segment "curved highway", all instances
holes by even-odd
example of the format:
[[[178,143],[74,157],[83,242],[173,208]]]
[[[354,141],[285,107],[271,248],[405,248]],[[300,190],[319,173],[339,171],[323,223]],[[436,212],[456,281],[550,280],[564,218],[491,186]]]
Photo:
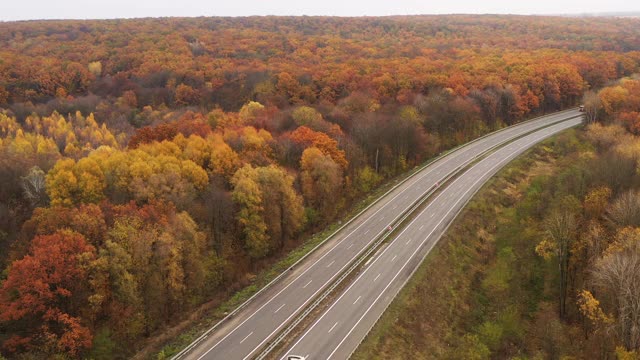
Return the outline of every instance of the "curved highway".
[[[191,359],[219,359],[230,360],[251,358],[289,322],[297,315],[319,294],[326,288],[381,235],[426,194],[434,189],[435,184],[443,181],[453,172],[470,164],[481,155],[492,149],[538,129],[582,115],[576,110],[569,110],[542,117],[492,133],[452,152],[430,164],[390,191],[381,199],[361,213],[303,261],[271,286],[257,296],[235,315],[219,324],[216,328],[189,346],[188,350],[176,357]]]
[[[449,225],[466,204],[491,176],[517,156],[535,144],[550,136],[580,123],[582,119],[572,119],[544,129],[519,139],[497,150],[474,165],[444,188],[380,253],[375,256],[351,284],[333,303],[297,340],[285,353],[306,356],[306,359],[347,359],[357,347],[393,299],[419,266],[424,258],[437,242]]]

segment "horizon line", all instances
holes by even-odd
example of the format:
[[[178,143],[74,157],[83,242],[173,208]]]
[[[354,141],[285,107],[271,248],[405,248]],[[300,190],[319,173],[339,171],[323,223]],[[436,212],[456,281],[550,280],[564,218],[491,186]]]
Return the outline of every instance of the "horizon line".
[[[243,18],[266,17],[322,17],[345,18],[375,18],[408,17],[433,16],[456,16],[465,15],[488,16],[502,16],[555,17],[640,17],[640,10],[634,11],[613,11],[591,12],[561,13],[493,13],[489,12],[483,13],[432,13],[410,14],[363,15],[328,15],[316,14],[312,15],[304,14],[290,14],[286,15],[280,14],[229,15],[196,15],[168,16],[113,17],[95,18],[82,18],[78,17],[64,18],[0,19],[0,23],[50,21],[97,21],[120,20],[138,20],[161,19],[184,19],[207,18]]]

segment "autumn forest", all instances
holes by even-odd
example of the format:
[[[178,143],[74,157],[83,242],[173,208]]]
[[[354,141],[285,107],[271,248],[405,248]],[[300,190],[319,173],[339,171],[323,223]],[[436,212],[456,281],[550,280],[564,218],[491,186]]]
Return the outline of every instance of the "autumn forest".
[[[640,21],[633,19],[458,15],[368,18],[272,17],[0,22],[0,321],[0,353],[9,358],[80,358],[107,359],[131,357],[153,338],[208,301],[224,299],[251,283],[252,278],[312,235],[338,220],[356,203],[380,185],[445,151],[489,132],[546,113],[577,106],[585,100],[590,120],[617,121],[619,127],[602,129],[599,142],[640,133],[640,119],[635,94],[640,94],[638,80],[611,86],[616,81],[640,71]],[[589,220],[599,216],[613,192],[630,187],[599,188],[589,193]],[[544,256],[552,246],[542,243],[538,251]],[[599,313],[589,313],[589,319],[600,322]],[[601,231],[594,219],[589,232]]]

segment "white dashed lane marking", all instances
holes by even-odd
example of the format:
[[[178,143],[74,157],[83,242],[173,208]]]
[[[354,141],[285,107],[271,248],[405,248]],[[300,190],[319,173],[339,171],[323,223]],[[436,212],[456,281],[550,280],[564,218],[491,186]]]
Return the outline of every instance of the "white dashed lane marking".
[[[249,337],[254,333],[252,332],[250,333],[244,338],[240,341],[240,345],[241,344]]]

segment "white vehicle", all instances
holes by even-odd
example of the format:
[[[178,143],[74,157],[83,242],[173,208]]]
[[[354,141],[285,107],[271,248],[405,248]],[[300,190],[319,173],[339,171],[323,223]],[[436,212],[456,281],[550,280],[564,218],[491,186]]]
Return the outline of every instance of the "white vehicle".
[[[302,356],[296,355],[288,355],[287,358],[287,360],[304,360],[307,358]]]

